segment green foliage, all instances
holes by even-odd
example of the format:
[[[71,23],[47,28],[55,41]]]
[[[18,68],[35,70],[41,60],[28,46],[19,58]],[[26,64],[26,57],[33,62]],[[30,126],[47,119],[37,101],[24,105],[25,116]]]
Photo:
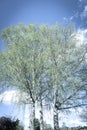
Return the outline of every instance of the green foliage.
[[[58,111],[59,110],[64,109],[64,110],[74,106],[74,105],[78,105],[81,103],[78,96],[77,92],[78,92],[84,87],[82,78],[80,74],[80,69],[86,60],[85,59],[86,48],[82,45],[77,47],[77,44],[74,35],[74,31],[70,25],[66,27],[63,27],[57,24],[52,26],[42,25],[37,25],[29,24],[31,25],[26,25],[18,24],[20,25],[10,27],[2,31],[2,38],[6,44],[6,49],[2,52],[0,52],[0,79],[2,83],[6,82],[8,86],[14,86],[16,87],[23,92],[24,92],[28,95],[25,98],[26,102],[31,100],[34,103],[40,99],[45,99],[51,97],[51,101],[53,102],[53,99],[56,99],[56,103]]]
[[[18,120],[13,120],[8,117],[3,117],[5,116],[1,117],[0,118],[0,130],[24,130],[22,125],[19,124],[19,120],[17,119]]]
[[[22,125],[18,125],[17,128],[17,130],[24,130],[23,126]]]
[[[40,124],[39,120],[35,118],[35,130],[40,130]],[[45,122],[44,123],[44,130],[53,130],[51,126],[52,125],[50,125]]]
[[[33,99],[35,99],[35,90],[37,90],[36,86],[39,86],[40,78],[43,72],[44,64],[46,62],[45,53],[45,49],[43,43],[43,35],[42,35],[39,27],[34,25],[25,26],[21,25],[19,25],[14,27],[14,26],[4,30],[2,34],[3,39],[9,44],[7,44],[7,48],[3,55],[4,58],[2,59],[5,64],[5,70],[4,68],[5,74],[5,76],[8,75],[5,79],[9,81],[9,85],[15,86],[26,92],[31,93],[34,95]]]
[[[7,48],[4,52],[0,54],[1,60],[0,67],[2,68],[0,74],[1,80],[3,76],[4,77],[3,82],[4,80],[8,81],[10,87],[11,86],[15,86],[31,95],[32,100],[36,100],[39,94],[40,96],[47,87],[48,90],[48,83],[51,88],[52,90],[52,87],[57,86],[58,88],[58,94],[61,99],[60,102],[64,99],[69,96],[70,92],[72,95],[73,93],[82,82],[81,75],[80,77],[77,73],[79,67],[82,62],[83,59],[84,61],[85,50],[83,46],[78,47],[76,46],[76,42],[74,37],[72,34],[74,33],[72,27],[72,26],[63,27],[57,24],[53,26],[41,25],[42,26],[30,24],[25,26],[21,24],[18,24],[20,25],[10,27],[2,31],[2,38],[7,44],[6,43]],[[49,79],[49,82],[47,82],[46,78],[47,79]],[[41,89],[41,86],[45,86],[43,87]],[[69,93],[67,93],[68,91],[69,89]]]
[[[34,122],[34,126],[35,130],[40,130],[40,124],[39,120],[35,118]]]
[[[52,126],[51,125],[46,123],[45,121],[44,124],[44,130],[53,130]]]
[[[60,130],[87,130],[87,126],[82,127],[78,126],[79,127],[68,127],[60,128]]]

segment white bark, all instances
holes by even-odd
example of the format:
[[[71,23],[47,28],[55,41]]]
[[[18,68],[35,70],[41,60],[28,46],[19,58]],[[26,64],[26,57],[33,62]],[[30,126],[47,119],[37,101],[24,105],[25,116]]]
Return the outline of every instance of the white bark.
[[[58,92],[57,88],[54,88],[54,109],[53,110],[54,114],[53,112],[54,116],[53,114],[54,126],[54,130],[59,130],[59,113],[58,109],[59,105],[58,100]]]
[[[42,101],[40,97],[40,130],[44,130],[44,126],[43,119],[43,110]]]
[[[35,130],[34,122],[35,118],[35,103],[33,103],[32,106],[32,111],[30,119],[30,125],[29,130]]]

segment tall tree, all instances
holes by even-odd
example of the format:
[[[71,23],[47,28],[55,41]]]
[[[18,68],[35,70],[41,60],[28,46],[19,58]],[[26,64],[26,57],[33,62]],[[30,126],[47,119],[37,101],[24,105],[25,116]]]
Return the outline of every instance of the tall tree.
[[[72,35],[72,31],[70,27],[64,28],[60,28],[59,26],[55,26],[50,29],[49,38],[49,45],[48,62],[48,72],[51,76],[53,89],[53,95],[54,113],[54,130],[58,130],[59,128],[59,111],[65,109],[67,109],[75,107],[82,105],[86,105],[87,103],[86,104],[81,102],[82,97],[79,98],[79,96],[80,90],[81,90],[87,85],[85,81],[84,83],[82,79],[80,76],[80,71],[81,67],[85,60],[85,57],[86,51],[83,45],[77,47],[76,42],[76,41]]]
[[[40,32],[40,30],[38,26],[34,25],[22,26],[24,25],[17,25],[19,26],[15,26],[5,29],[2,34],[3,39],[7,42],[7,49],[3,52],[1,53],[2,57],[2,62],[0,62],[4,65],[2,65],[3,71],[2,69],[1,73],[3,72],[6,74],[2,75],[8,84],[10,86],[14,86],[27,94],[26,99],[24,100],[28,101],[28,104],[31,100],[32,106],[32,113],[31,118],[32,116],[31,123],[31,130],[34,130],[35,111],[35,103],[38,98],[39,95],[37,95],[40,83],[39,83],[41,79],[41,75],[43,74],[44,65],[45,61],[45,51],[43,43],[43,36]]]
[[[80,74],[80,70],[82,69],[82,66],[86,60],[85,59],[86,50],[84,46],[82,45],[77,47],[75,38],[73,36],[74,31],[73,33],[71,26],[65,27],[63,27],[59,25],[50,26],[42,25],[44,26],[33,25],[29,25],[25,26],[21,24],[20,25],[11,27],[6,29],[2,32],[2,37],[7,44],[7,47],[5,51],[0,53],[1,60],[0,63],[1,70],[0,71],[0,75],[2,83],[5,82],[9,86],[14,86],[22,91],[26,93],[25,100],[28,103],[32,102],[32,109],[31,130],[34,130],[35,110],[35,105],[36,101],[39,101],[41,109],[40,112],[41,117],[40,126],[41,130],[43,130],[43,119],[42,100],[45,99],[51,95],[52,95],[53,98],[52,103],[53,101],[54,117],[54,130],[58,130],[59,128],[59,111],[75,107],[82,105],[86,105],[81,103],[81,96],[79,99],[79,94],[82,89],[86,86],[86,82],[83,82],[83,80]]]

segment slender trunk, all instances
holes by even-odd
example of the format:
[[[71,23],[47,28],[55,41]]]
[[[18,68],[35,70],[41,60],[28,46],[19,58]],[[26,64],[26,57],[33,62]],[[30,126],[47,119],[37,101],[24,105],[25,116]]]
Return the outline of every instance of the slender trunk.
[[[32,107],[32,111],[31,124],[30,123],[31,127],[31,130],[35,130],[35,99],[34,98],[35,94],[34,96],[35,92],[35,69],[33,68],[32,71],[32,75],[33,81],[32,82],[32,86],[33,94],[31,91],[31,94],[32,104],[33,102]],[[33,62],[33,66],[34,68],[35,67],[35,63],[34,56],[32,58]],[[34,50],[33,49],[33,51],[34,51]]]
[[[42,103],[42,99],[40,97],[40,130],[44,130],[44,126],[43,119],[43,108]]]
[[[59,130],[59,115],[58,111],[54,106],[54,130]]]
[[[53,117],[54,123],[54,130],[59,130],[59,113],[58,109],[59,105],[58,98],[58,92],[56,88],[54,91],[54,113]]]
[[[31,115],[30,119],[31,117],[30,122],[30,126],[29,130],[35,130],[35,123],[34,125],[35,119],[35,103],[33,101],[32,107],[32,111]]]

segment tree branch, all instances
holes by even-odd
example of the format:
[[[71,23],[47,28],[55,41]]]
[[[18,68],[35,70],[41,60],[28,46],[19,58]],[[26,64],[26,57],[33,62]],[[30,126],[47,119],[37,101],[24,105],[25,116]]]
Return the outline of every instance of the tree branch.
[[[80,86],[77,90],[64,100],[61,104],[61,105],[65,103],[66,101],[70,99],[75,95],[76,95],[76,94],[80,89],[86,85],[87,85],[87,84]]]
[[[86,106],[87,104],[80,104],[76,105],[68,107],[60,107],[58,110],[68,109],[75,108],[83,106]]]

